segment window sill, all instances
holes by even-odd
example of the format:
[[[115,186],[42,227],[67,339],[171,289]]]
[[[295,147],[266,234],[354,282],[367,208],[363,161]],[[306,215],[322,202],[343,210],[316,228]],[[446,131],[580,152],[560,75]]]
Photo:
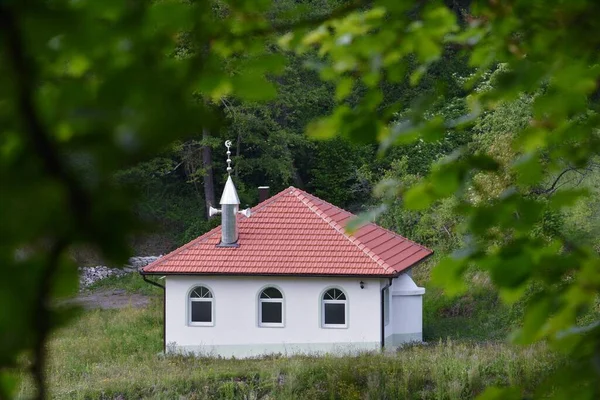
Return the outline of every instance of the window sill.
[[[283,328],[286,326],[282,323],[259,323],[258,327],[261,328]]]
[[[189,321],[188,326],[193,327],[213,327],[215,324],[213,322],[207,323],[209,322],[190,322]]]
[[[323,324],[322,323],[321,328],[326,329],[347,329],[348,327],[348,325],[347,324],[341,325],[327,325]]]

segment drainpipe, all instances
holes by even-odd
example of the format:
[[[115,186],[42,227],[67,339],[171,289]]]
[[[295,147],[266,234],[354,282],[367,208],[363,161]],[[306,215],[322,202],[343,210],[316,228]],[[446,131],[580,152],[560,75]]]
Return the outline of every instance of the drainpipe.
[[[392,285],[392,279],[394,278],[389,278],[388,283],[388,284],[383,287],[380,292],[381,314],[381,349],[384,350],[385,332],[384,310],[384,303],[383,292],[387,289]],[[389,298],[389,293],[388,296]]]
[[[166,355],[166,290],[165,286],[153,281],[148,279],[144,273],[142,269],[141,268],[138,272],[142,277],[145,282],[154,286],[161,288],[163,291],[163,350]]]

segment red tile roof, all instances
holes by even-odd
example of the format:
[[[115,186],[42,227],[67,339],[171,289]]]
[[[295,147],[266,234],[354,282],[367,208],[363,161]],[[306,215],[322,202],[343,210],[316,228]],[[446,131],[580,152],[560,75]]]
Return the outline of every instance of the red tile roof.
[[[432,254],[432,251],[401,236],[371,223],[364,225],[351,235],[344,231],[345,223],[352,218],[352,214],[294,187],[290,187],[254,207],[250,218],[238,215],[239,237],[239,247],[217,247],[221,236],[221,227],[216,228],[150,264],[143,269],[146,274],[202,274],[213,275],[224,274],[247,275],[315,275],[372,276],[391,277],[412,266]]]

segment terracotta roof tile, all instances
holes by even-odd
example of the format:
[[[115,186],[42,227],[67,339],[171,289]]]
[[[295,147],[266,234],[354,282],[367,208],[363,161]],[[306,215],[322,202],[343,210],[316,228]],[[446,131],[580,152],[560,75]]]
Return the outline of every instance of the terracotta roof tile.
[[[367,276],[394,276],[432,254],[430,250],[399,235],[371,223],[365,225],[351,235],[344,231],[345,224],[354,216],[348,212],[296,188],[290,187],[253,208],[251,218],[238,216],[239,238],[239,247],[217,247],[221,236],[220,226],[212,230],[145,267],[143,272],[155,274],[219,274],[278,275],[344,275]]]

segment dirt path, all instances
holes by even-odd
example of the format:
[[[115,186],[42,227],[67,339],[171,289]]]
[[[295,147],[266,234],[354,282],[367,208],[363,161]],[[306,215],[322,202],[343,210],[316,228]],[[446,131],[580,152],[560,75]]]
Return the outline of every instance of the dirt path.
[[[150,297],[144,295],[127,293],[125,290],[117,289],[112,290],[100,290],[88,293],[84,292],[79,295],[74,299],[72,301],[88,309],[100,308],[105,309],[115,309],[124,308],[129,306],[137,308],[144,307],[150,302]]]

